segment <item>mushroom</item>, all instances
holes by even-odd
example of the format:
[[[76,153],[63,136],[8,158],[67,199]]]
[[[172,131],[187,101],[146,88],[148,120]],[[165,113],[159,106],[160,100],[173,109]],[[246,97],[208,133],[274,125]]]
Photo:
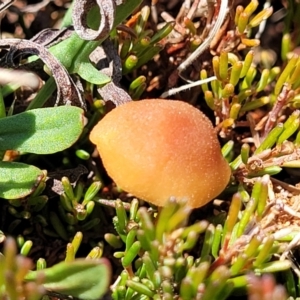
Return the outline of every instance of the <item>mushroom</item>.
[[[150,99],[148,100],[132,101],[117,107],[107,114],[91,131],[90,140],[96,145],[106,171],[119,187],[139,198],[158,206],[163,206],[172,196],[179,200],[185,200],[191,208],[201,207],[220,194],[228,184],[231,172],[228,164],[222,156],[217,136],[211,123],[205,115],[193,106],[184,102],[173,100]]]

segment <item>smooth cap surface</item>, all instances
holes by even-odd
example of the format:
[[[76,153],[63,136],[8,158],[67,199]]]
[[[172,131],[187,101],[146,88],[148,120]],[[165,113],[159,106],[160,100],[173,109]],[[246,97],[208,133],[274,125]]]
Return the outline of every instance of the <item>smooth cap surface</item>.
[[[229,165],[222,156],[218,140],[211,123],[205,115],[193,106],[180,101],[153,99],[149,100],[133,101],[117,107],[107,114],[93,129],[90,135],[90,140],[96,145],[104,165],[109,175],[120,188],[142,199],[162,207],[168,199],[173,196],[177,199],[186,199],[190,207],[199,207],[204,205],[222,192],[228,183],[231,171]]]

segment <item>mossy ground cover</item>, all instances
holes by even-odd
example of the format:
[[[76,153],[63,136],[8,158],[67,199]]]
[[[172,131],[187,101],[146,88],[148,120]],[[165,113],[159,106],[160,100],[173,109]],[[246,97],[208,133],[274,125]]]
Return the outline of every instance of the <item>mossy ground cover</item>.
[[[299,239],[300,235],[299,210],[300,112],[299,4],[296,0],[278,1],[146,1],[127,0],[123,1],[18,1],[2,3],[0,57],[0,299],[76,298],[83,299],[239,299],[291,299],[299,297]],[[231,177],[225,190],[205,206],[195,209],[171,197],[164,208],[152,205],[119,188],[107,174],[95,146],[89,140],[90,131],[106,113],[126,102],[155,98],[168,98],[187,102],[203,112],[212,122],[224,155],[231,169]]]

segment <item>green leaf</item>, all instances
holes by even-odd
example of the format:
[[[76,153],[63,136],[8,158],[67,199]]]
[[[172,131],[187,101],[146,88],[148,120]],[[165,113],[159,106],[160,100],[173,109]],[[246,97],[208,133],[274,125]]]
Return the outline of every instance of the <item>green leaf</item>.
[[[95,260],[78,259],[68,262],[62,262],[50,268],[38,271],[33,271],[28,273],[25,278],[26,281],[34,281],[40,278],[44,278],[44,287],[48,290],[65,295],[69,295],[81,299],[88,300],[99,299],[106,293],[110,283],[111,277],[111,268],[108,260],[103,258]]]
[[[99,85],[104,85],[112,80],[108,76],[93,67],[89,60],[90,54],[101,44],[104,39],[97,41],[87,41],[83,40],[74,32],[70,37],[50,47],[49,51],[63,64],[70,74],[78,73],[82,78],[92,83]],[[122,23],[142,2],[142,0],[131,0],[125,2],[117,7],[114,25],[114,28]],[[88,16],[88,23],[91,28],[96,28],[99,24],[99,10],[95,7]],[[71,25],[71,13],[72,7],[70,7],[62,26],[67,26]]]
[[[88,82],[98,85],[103,85],[109,82],[110,82],[110,78],[106,75],[100,71],[95,68],[92,64],[88,62],[82,61],[81,63],[77,65],[76,72],[82,78]]]
[[[44,175],[42,171],[36,167],[16,162],[8,162],[0,161],[0,198],[9,199],[16,199],[24,197],[30,194],[39,183],[42,179]]]
[[[95,68],[89,60],[89,56],[99,45],[99,41],[87,41],[83,40],[74,32],[70,37],[55,45],[48,50],[63,64],[70,74],[78,73],[83,79],[88,81],[91,80],[90,82],[99,85],[103,85],[111,81],[111,78]]]
[[[44,108],[31,110],[12,116],[0,119],[0,150],[16,150],[30,153],[43,154],[49,154],[64,150],[76,142],[83,130],[84,124],[83,110],[77,107],[69,106],[61,106],[59,107]]]

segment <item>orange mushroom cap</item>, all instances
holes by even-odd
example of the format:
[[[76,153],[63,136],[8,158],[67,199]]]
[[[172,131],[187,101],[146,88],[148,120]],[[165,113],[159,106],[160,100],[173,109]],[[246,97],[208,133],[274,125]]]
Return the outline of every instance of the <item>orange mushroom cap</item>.
[[[150,100],[132,101],[117,107],[107,114],[91,131],[90,140],[96,145],[108,174],[120,188],[142,199],[162,207],[171,196],[179,200],[186,200],[188,205],[193,208],[200,207],[204,205],[222,192],[228,183],[231,172],[228,164],[222,155],[216,134],[210,121],[204,114],[194,107],[184,102],[171,100],[152,99]]]

